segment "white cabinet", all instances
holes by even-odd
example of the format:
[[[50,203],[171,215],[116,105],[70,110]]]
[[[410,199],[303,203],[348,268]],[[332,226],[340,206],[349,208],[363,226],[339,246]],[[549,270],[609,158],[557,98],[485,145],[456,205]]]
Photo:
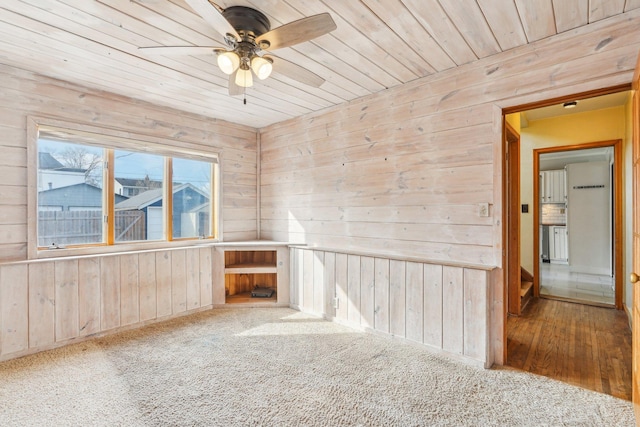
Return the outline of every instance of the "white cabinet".
[[[566,226],[551,226],[549,229],[549,258],[552,263],[568,263],[568,235]]]
[[[541,203],[566,203],[566,173],[564,169],[560,170],[556,170],[540,171],[540,186],[539,188]]]

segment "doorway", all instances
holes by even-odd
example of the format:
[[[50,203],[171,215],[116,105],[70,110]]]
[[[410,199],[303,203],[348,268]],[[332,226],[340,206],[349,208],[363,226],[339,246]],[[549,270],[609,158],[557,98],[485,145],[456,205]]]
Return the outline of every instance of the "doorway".
[[[534,227],[539,235],[534,240],[534,272],[538,279],[533,281],[539,296],[581,303],[622,308],[622,195],[621,140],[615,140],[545,148],[533,150],[533,171],[538,178],[534,184]]]
[[[624,301],[631,301],[631,289],[629,285],[624,286],[624,272],[630,270],[630,242],[622,238],[625,225],[623,212],[626,208],[626,224],[630,224],[629,204],[623,201],[630,199],[632,181],[628,175],[630,156],[624,154],[631,147],[630,94],[628,90],[621,91],[578,99],[577,106],[571,109],[564,108],[562,101],[555,101],[554,105],[523,107],[513,113],[505,112],[505,141],[504,167],[506,179],[504,184],[506,212],[505,226],[505,279],[509,311],[509,315],[519,315],[520,311],[511,309],[518,306],[510,300],[520,295],[520,284],[516,283],[521,274],[531,273],[533,285],[533,297],[540,297],[540,264],[547,260],[548,254],[540,249],[549,245],[550,239],[541,240],[547,232],[568,233],[571,225],[562,230],[561,225],[567,225],[566,219],[547,225],[557,225],[556,229],[540,229],[542,204],[540,196],[555,197],[552,185],[540,188],[540,172],[546,172],[546,183],[565,182],[566,173],[562,171],[567,164],[583,163],[587,155],[593,154],[593,160],[597,160],[595,152],[582,150],[602,150],[600,161],[612,163],[610,182],[613,212],[609,214],[613,228],[608,239],[612,242],[604,249],[611,251],[610,258],[612,267],[602,274],[611,274],[614,286],[614,304],[617,309],[625,309]],[[576,256],[582,251],[592,251],[590,239],[580,239],[570,235],[564,252],[560,241],[555,247],[560,255],[555,259],[564,259],[569,268],[576,268],[568,257],[569,245],[573,245]],[[545,209],[555,206],[557,215],[575,215],[580,213],[579,209],[566,209],[566,200],[554,199]],[[599,189],[581,189],[581,195],[587,195]],[[514,151],[520,162],[509,157],[510,151]],[[578,257],[585,269],[591,264]],[[593,184],[576,184],[575,187],[589,187]],[[506,138],[515,131],[517,138]],[[558,180],[556,172],[560,172],[564,177]],[[564,155],[568,160],[562,165]],[[518,185],[511,184],[518,179]],[[562,183],[558,188],[566,188]]]
[[[516,131],[519,142],[520,160],[517,166],[520,175],[519,196],[508,182],[514,161],[508,157],[511,146],[505,135],[503,164],[505,180],[503,187],[505,194],[505,235],[504,276],[507,299],[516,294],[513,290],[514,276],[521,280],[520,271],[533,273],[533,300],[519,312],[508,315],[507,328],[506,364],[532,371],[548,362],[549,353],[533,347],[534,343],[550,342],[540,334],[549,328],[553,329],[554,349],[563,348],[562,343],[571,342],[566,354],[555,354],[558,360],[573,360],[571,354],[577,354],[577,345],[592,345],[569,334],[578,326],[593,325],[594,330],[584,331],[586,337],[604,333],[620,339],[604,346],[617,348],[623,354],[630,354],[630,341],[625,334],[629,334],[627,313],[631,305],[631,287],[624,285],[624,272],[630,269],[630,243],[623,239],[622,231],[632,218],[628,211],[632,180],[627,176],[631,141],[631,107],[628,87],[577,96],[578,107],[571,111],[562,107],[566,99],[505,111],[505,130],[508,124]],[[582,149],[605,149],[609,165],[606,170],[612,188],[610,242],[607,248],[612,271],[602,273],[610,276],[614,287],[613,298],[603,301],[592,301],[587,298],[562,295],[556,290],[548,291],[548,283],[541,279],[546,267],[541,256],[546,254],[542,240],[544,232],[540,229],[542,213],[540,171],[563,170],[565,165],[551,165],[555,157],[580,155]],[[537,372],[565,381],[578,370],[591,375],[589,368],[582,369],[580,360],[576,359],[573,366],[554,365],[551,373]],[[566,263],[557,266],[572,267],[571,246],[567,243],[563,252],[562,242],[556,243],[554,255]],[[565,204],[563,213],[560,207],[555,213],[569,215],[570,207]],[[526,353],[526,364],[518,366],[518,357]],[[569,327],[552,326],[556,317]],[[608,313],[616,318],[616,322],[603,322]],[[546,306],[539,301],[570,305],[566,306]],[[566,219],[548,225],[569,226]],[[519,336],[514,340],[515,324],[520,324]],[[583,187],[602,184],[583,184],[574,184]],[[553,174],[548,173],[549,182],[553,182]],[[573,253],[578,253],[588,245],[584,245]],[[535,318],[544,312],[545,319]],[[572,231],[558,228],[559,233]],[[631,382],[630,376],[621,380]],[[565,307],[583,307],[576,310]],[[561,205],[561,201],[555,198],[556,204]],[[508,299],[508,307],[513,306]],[[602,354],[594,354],[597,359]]]

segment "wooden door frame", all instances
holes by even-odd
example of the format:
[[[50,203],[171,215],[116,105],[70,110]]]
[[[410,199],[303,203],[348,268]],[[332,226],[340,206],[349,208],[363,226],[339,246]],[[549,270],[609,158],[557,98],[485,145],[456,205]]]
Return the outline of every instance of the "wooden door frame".
[[[640,231],[640,196],[640,184],[638,179],[640,174],[640,165],[639,161],[640,155],[640,54],[637,59],[636,66],[632,82],[633,95],[632,100],[632,152],[631,156],[632,202],[632,224],[631,228],[632,238],[631,246],[632,256],[630,270],[636,274],[640,274],[640,244],[638,244],[638,235]],[[637,426],[640,426],[640,374],[637,369],[640,364],[640,297],[638,283],[632,283],[632,302],[631,307],[632,321],[632,400]],[[633,282],[631,276],[629,280]]]
[[[533,150],[533,239],[534,249],[533,253],[534,269],[534,295],[539,296],[540,276],[540,242],[539,227],[540,223],[539,178],[539,158],[541,154],[597,148],[614,147],[614,164],[613,181],[614,195],[613,218],[614,226],[613,245],[613,270],[615,281],[615,309],[623,310],[623,260],[622,256],[624,244],[623,237],[623,163],[623,140],[617,140],[601,141],[543,148]]]
[[[520,151],[520,135],[510,124],[505,121],[504,125],[505,133],[504,139],[507,159],[505,172],[507,177],[506,187],[508,195],[508,201],[506,205],[506,209],[508,234],[508,240],[505,240],[506,244],[506,259],[508,267],[505,281],[507,288],[507,297],[508,313],[512,315],[521,315],[521,303],[520,293],[521,281],[520,268],[521,264],[520,245]]]
[[[584,99],[631,90],[633,84],[628,83],[620,85],[598,89],[580,93],[558,97],[536,102],[516,105],[508,107],[500,108],[502,112],[502,154],[500,155],[502,162],[501,184],[502,188],[501,197],[502,206],[506,207],[511,201],[508,191],[508,186],[506,172],[507,170],[506,115],[543,107],[555,105],[570,101],[574,101]],[[509,274],[513,274],[512,271],[516,266],[511,267],[508,262],[508,243],[511,236],[508,225],[509,221],[509,209],[503,209],[501,217],[502,223],[502,238],[503,246],[501,263],[502,267],[501,275],[503,283],[502,284],[502,333],[498,332],[498,336],[502,337],[502,364],[506,364],[508,359],[507,328],[508,304],[507,299],[508,295],[507,291]],[[518,248],[520,242],[518,233]],[[517,267],[517,271],[521,270],[519,265]]]

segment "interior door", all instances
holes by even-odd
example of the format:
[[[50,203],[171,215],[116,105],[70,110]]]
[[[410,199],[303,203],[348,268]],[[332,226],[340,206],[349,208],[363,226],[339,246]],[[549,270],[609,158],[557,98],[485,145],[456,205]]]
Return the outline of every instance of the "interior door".
[[[636,425],[640,427],[640,373],[638,369],[640,365],[640,285],[638,282],[638,274],[640,274],[640,165],[640,63],[640,56],[639,56],[633,80],[633,113],[632,117],[633,127],[633,212],[632,230],[633,236],[633,272],[630,279],[633,284],[633,299],[632,320],[633,326],[632,337],[633,365],[632,369],[633,383],[633,401],[636,418]]]

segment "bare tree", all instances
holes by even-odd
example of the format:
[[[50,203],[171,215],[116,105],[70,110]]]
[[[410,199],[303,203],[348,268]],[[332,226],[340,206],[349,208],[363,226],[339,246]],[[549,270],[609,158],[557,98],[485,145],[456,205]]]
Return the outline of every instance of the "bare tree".
[[[99,185],[101,178],[98,172],[103,160],[99,154],[91,153],[86,147],[80,146],[75,147],[67,147],[58,156],[60,161],[68,168],[83,170],[85,175],[85,182],[94,185]]]

